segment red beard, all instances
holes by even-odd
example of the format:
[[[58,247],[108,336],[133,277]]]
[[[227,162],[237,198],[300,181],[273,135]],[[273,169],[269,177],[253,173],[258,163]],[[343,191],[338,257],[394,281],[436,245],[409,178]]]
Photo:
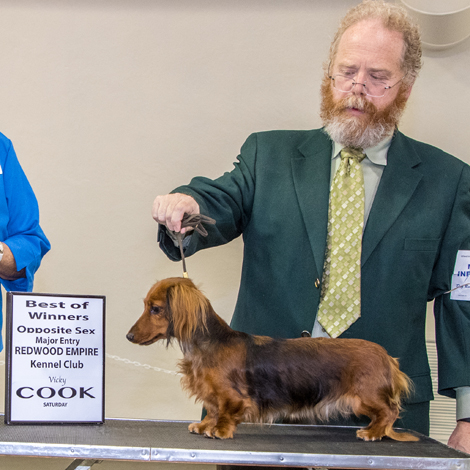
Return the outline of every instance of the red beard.
[[[334,100],[331,79],[325,77],[322,84],[321,91],[322,101],[320,115],[326,130],[332,139],[346,146],[361,148],[369,148],[375,146],[386,137],[393,133],[405,108],[407,100],[406,88],[401,87],[394,101],[385,108],[379,111],[373,103],[367,100],[365,96],[351,93],[345,94],[345,97],[337,101]],[[353,116],[346,111],[351,108],[355,108],[365,113],[360,116]]]

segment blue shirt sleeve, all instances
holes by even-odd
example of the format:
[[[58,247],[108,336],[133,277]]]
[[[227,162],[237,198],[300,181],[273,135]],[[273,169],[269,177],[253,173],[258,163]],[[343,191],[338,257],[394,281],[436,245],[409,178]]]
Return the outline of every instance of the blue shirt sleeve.
[[[25,268],[26,277],[13,281],[0,279],[1,283],[7,291],[32,291],[34,275],[40,265],[42,258],[50,249],[50,244],[39,224],[39,209],[35,195],[18,160],[11,141],[2,134],[0,136],[0,241],[4,242],[11,250],[15,259],[18,271]]]

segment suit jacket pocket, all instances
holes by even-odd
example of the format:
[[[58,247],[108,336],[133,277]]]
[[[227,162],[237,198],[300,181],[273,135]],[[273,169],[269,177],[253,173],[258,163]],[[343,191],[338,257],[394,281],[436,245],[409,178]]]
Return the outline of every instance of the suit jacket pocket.
[[[439,244],[441,240],[440,238],[436,239],[412,238],[405,238],[404,242],[404,249],[408,251],[437,251]]]

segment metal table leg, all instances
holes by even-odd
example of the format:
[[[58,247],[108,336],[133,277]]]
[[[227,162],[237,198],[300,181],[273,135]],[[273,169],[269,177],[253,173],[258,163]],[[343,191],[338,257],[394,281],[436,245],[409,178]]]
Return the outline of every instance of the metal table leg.
[[[102,462],[101,460],[91,460],[75,459],[67,468],[66,470],[89,470],[94,464],[98,464]]]

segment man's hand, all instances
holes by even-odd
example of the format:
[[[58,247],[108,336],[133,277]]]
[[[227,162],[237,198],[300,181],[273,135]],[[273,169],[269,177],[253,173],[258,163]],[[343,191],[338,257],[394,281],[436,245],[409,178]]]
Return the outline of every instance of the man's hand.
[[[17,268],[16,261],[13,254],[8,246],[3,242],[3,249],[4,253],[2,258],[0,262],[0,278],[11,281],[26,277],[26,272],[25,268],[24,268],[17,272]]]
[[[450,437],[448,442],[448,446],[469,454],[470,454],[470,423],[462,421],[458,421],[455,429]]]
[[[171,231],[184,233],[193,229],[189,227],[181,229],[181,222],[184,215],[186,213],[191,215],[200,213],[200,208],[196,201],[190,196],[178,193],[157,196],[154,202],[152,210],[152,216],[158,223],[163,224]]]

